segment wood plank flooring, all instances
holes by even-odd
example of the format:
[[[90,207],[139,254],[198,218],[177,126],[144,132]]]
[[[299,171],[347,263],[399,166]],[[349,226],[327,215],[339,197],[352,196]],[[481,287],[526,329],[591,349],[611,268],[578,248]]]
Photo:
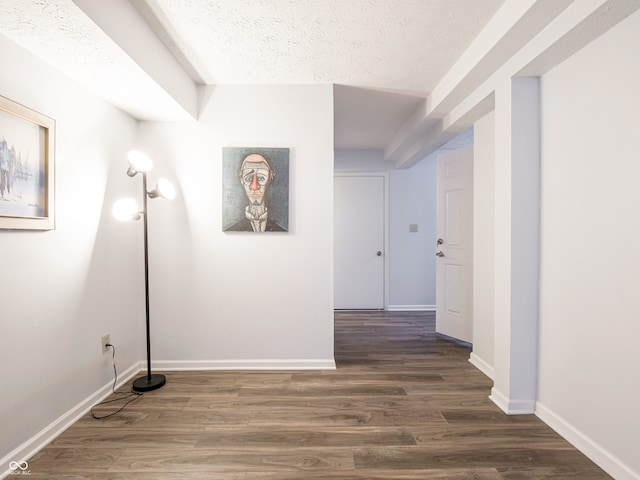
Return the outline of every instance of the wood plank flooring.
[[[434,318],[432,313],[336,312],[335,339],[336,371],[268,372],[167,372],[167,386],[154,392],[149,392],[114,417],[97,421],[88,414],[28,462],[32,478],[116,480],[184,479],[267,480],[325,479],[330,480],[364,479],[371,480],[464,479],[487,480],[570,479],[590,480],[611,478],[534,416],[505,416],[488,398],[492,382],[469,363],[469,349],[443,340],[434,333]]]

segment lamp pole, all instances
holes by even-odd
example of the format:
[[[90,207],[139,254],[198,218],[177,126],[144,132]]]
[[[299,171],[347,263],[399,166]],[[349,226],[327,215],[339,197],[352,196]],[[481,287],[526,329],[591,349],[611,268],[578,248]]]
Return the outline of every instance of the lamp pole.
[[[166,377],[161,374],[152,374],[151,369],[151,353],[150,330],[150,312],[149,289],[148,252],[148,243],[147,200],[148,195],[147,186],[147,179],[146,172],[139,172],[142,174],[143,192],[142,212],[143,222],[143,237],[144,259],[145,293],[146,334],[147,371],[147,375],[139,378],[134,381],[132,387],[134,391],[142,392],[154,390],[163,386],[166,382]]]

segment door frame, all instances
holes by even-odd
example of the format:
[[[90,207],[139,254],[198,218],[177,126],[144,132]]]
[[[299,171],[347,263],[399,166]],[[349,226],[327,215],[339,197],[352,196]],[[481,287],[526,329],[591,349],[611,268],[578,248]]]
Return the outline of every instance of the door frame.
[[[388,312],[389,300],[389,235],[388,228],[389,206],[389,189],[388,185],[389,181],[389,176],[388,172],[363,172],[359,171],[347,172],[341,172],[335,171],[333,177],[383,177],[383,244],[383,310]],[[335,263],[335,253],[333,256]],[[335,239],[335,230],[334,237]]]

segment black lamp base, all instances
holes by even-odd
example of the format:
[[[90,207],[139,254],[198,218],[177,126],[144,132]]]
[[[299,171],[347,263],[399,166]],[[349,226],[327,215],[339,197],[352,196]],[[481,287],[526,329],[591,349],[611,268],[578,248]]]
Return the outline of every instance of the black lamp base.
[[[133,391],[140,392],[145,392],[155,390],[165,385],[166,381],[166,377],[161,374],[152,374],[150,377],[146,375],[135,380],[132,387]]]

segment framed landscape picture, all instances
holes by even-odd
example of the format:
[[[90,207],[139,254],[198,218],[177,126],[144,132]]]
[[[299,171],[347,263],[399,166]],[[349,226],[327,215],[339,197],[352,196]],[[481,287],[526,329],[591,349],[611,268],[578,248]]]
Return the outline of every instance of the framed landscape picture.
[[[246,232],[287,232],[289,228],[289,148],[223,147],[223,179],[222,226],[225,232],[241,231]]]
[[[48,117],[17,103],[0,96],[0,229],[50,230],[55,228],[54,211],[54,161],[55,121]]]

